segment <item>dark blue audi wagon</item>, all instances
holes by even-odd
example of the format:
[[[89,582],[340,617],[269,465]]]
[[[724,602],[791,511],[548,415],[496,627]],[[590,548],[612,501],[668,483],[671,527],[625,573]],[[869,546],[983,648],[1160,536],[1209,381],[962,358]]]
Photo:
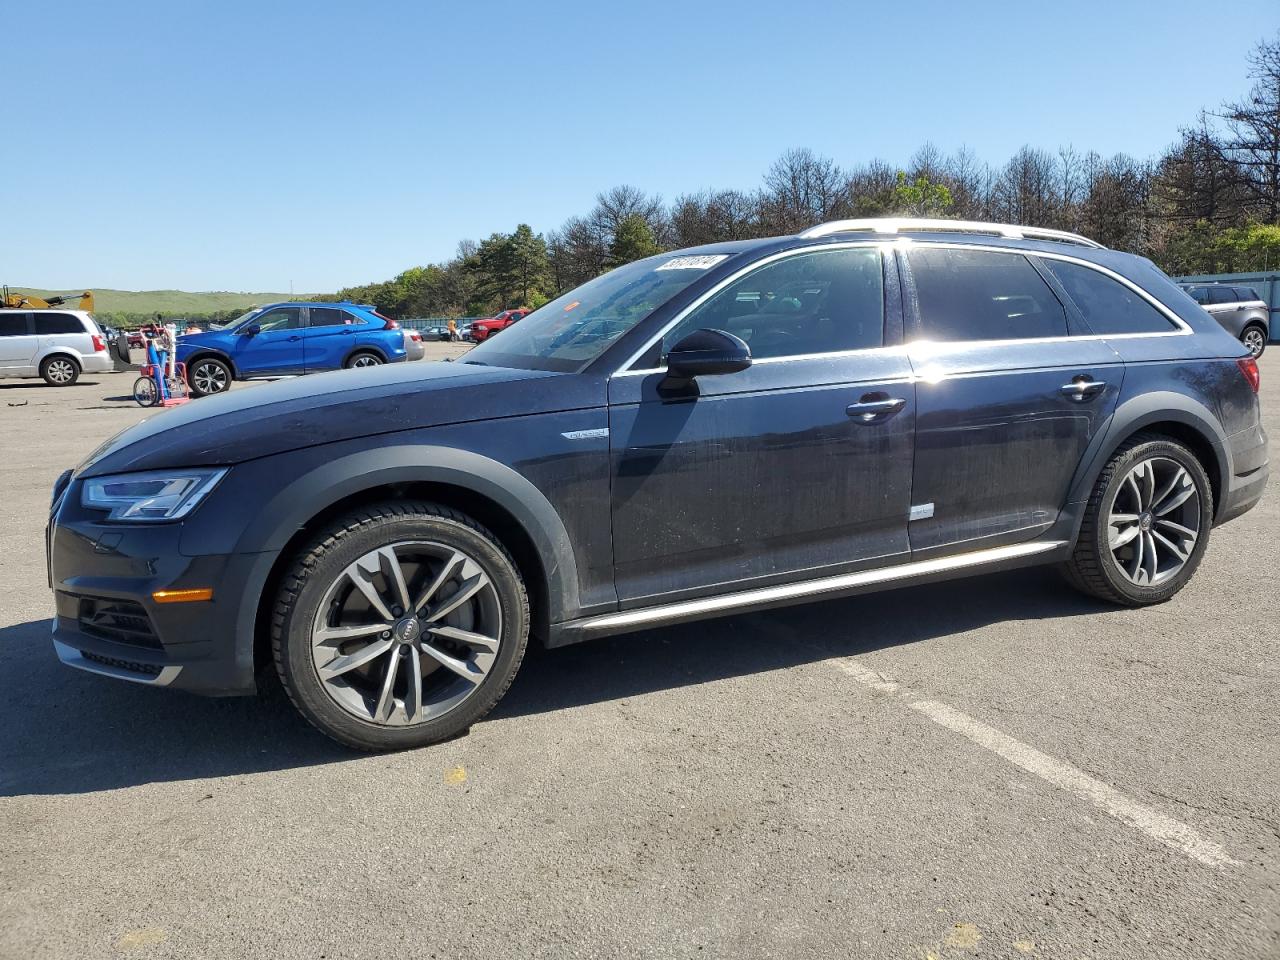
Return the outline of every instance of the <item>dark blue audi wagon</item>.
[[[457,734],[487,713],[513,682],[530,638],[551,647],[614,633],[1031,564],[1058,564],[1072,585],[1108,602],[1138,607],[1168,600],[1194,576],[1215,527],[1252,508],[1265,486],[1269,459],[1258,407],[1259,369],[1245,349],[1151,263],[1068,233],[978,222],[876,220],[831,222],[792,236],[673,251],[620,267],[551,302],[456,362],[381,366],[299,379],[217,397],[158,415],[114,437],[56,483],[47,535],[58,656],[68,665],[114,678],[211,694],[247,694],[277,675],[301,713],[324,733],[358,749],[418,747]]]

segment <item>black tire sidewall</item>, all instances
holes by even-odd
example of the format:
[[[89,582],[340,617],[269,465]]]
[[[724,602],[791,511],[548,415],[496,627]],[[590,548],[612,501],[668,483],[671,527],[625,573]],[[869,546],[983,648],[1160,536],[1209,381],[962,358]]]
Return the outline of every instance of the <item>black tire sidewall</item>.
[[[312,550],[304,551],[304,562],[297,568],[300,584],[280,623],[277,665],[282,682],[299,710],[312,724],[337,741],[364,750],[394,750],[420,747],[456,736],[488,713],[506,691],[524,655],[529,630],[528,609],[522,582],[512,560],[486,533],[449,517],[414,511],[393,513],[350,530],[350,521],[369,516],[366,512],[336,523]],[[502,618],[501,640],[497,656],[486,678],[467,699],[442,717],[409,727],[386,727],[355,717],[333,701],[325,691],[312,662],[311,629],[318,606],[330,585],[352,561],[378,547],[402,540],[429,540],[460,548],[479,563],[495,586]]]
[[[1093,546],[1099,558],[1099,567],[1109,587],[1131,604],[1141,605],[1164,602],[1181,590],[1194,575],[1207,548],[1213,516],[1213,503],[1210,481],[1201,463],[1188,449],[1173,441],[1156,439],[1140,443],[1125,451],[1114,460],[1112,472],[1098,504],[1094,527],[1095,542]],[[1200,527],[1192,553],[1180,571],[1169,580],[1152,587],[1134,584],[1122,573],[1110,548],[1108,518],[1125,477],[1137,463],[1153,457],[1164,457],[1175,461],[1190,473],[1195,483],[1200,503]]]
[[[62,355],[56,355],[45,358],[41,363],[40,374],[47,384],[56,387],[64,387],[73,385],[77,382],[81,372],[80,365],[70,357]],[[71,378],[64,382],[54,381],[49,375],[49,367],[55,362],[64,361],[70,364],[73,372]]]
[[[188,386],[191,396],[198,397],[212,396],[229,390],[232,378],[231,371],[228,365],[222,361],[215,358],[206,356],[199,359],[188,368]],[[209,392],[202,391],[196,385],[196,371],[207,363],[222,368],[227,385],[220,390]]]

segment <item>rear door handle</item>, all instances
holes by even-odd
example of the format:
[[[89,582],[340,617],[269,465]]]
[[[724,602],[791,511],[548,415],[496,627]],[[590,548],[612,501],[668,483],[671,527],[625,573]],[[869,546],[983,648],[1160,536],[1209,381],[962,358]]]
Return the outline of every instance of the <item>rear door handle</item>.
[[[906,398],[893,398],[880,394],[868,394],[859,401],[846,407],[846,414],[860,423],[870,423],[885,419],[897,412],[906,404]]]
[[[1061,393],[1076,401],[1083,402],[1094,398],[1102,393],[1107,385],[1105,381],[1094,380],[1086,376],[1075,377],[1071,383],[1063,385],[1060,389]]]
[[[302,339],[299,335],[293,335],[288,338],[288,342],[294,342],[298,341]]]

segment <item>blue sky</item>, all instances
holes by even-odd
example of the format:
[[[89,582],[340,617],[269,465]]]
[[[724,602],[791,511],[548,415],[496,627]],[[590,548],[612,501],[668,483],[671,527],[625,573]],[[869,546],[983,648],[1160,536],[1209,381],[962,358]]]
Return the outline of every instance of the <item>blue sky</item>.
[[[1023,144],[1153,156],[1204,108],[1245,93],[1246,52],[1280,26],[1275,0],[1241,0],[1211,9],[1194,2],[950,3],[679,2],[594,3],[274,2],[50,2],[7,5],[0,73],[0,117],[8,135],[0,154],[0,282],[30,286],[324,291],[391,276],[405,267],[450,257],[460,237],[479,238],[525,221],[544,231],[589,208],[597,191],[626,182],[667,197],[709,186],[755,187],[770,162],[789,147],[808,146],[849,166],[877,156],[901,163],[926,139],[948,152],[964,145],[997,164]]]

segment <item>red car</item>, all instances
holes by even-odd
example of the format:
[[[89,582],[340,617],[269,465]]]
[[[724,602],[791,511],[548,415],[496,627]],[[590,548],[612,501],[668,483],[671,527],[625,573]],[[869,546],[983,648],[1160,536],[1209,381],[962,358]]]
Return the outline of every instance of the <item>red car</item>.
[[[471,325],[470,338],[477,343],[485,340],[526,316],[532,311],[526,308],[520,308],[501,311],[493,317],[474,321]]]

